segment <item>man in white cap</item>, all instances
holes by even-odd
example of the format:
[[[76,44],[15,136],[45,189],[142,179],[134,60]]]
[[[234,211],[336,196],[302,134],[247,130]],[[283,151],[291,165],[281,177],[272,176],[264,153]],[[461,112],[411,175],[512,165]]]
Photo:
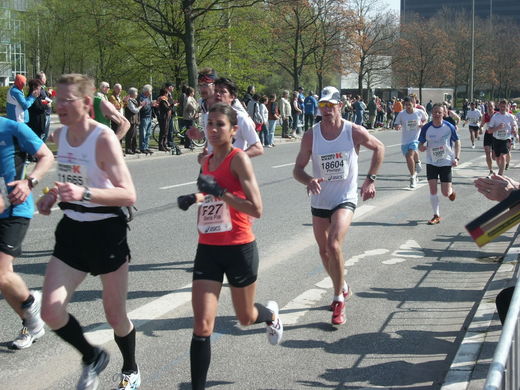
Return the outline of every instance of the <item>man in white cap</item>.
[[[370,167],[361,188],[361,197],[365,200],[375,197],[376,192],[375,185],[376,175],[382,163],[384,155],[384,145],[367,131],[364,127],[342,119],[341,112],[343,104],[339,92],[336,88],[330,86],[323,89],[318,105],[322,115],[322,121],[317,124],[303,136],[300,151],[297,157],[293,174],[296,180],[305,185],[311,198],[311,211],[313,218],[313,228],[322,261],[325,269],[332,280],[334,288],[334,298],[331,305],[333,325],[345,324],[345,299],[351,297],[351,290],[345,281],[344,258],[342,250],[344,239],[352,220],[357,201],[358,152],[361,144],[373,152]],[[312,157],[312,176],[305,172],[305,168]]]

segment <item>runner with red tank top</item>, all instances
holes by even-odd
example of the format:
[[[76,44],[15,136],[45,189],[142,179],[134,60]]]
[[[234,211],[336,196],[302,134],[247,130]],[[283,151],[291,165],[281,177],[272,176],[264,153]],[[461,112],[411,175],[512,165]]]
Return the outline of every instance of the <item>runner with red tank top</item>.
[[[487,105],[487,111],[484,115],[482,121],[482,126],[485,132],[484,133],[483,145],[484,147],[486,162],[489,172],[488,176],[492,176],[494,174],[493,169],[492,146],[493,142],[493,137],[492,133],[488,132],[487,129],[490,121],[495,112],[494,108],[494,104],[491,100]]]
[[[278,304],[271,300],[265,306],[254,302],[258,269],[258,252],[252,228],[252,218],[259,218],[262,213],[262,201],[250,159],[244,151],[233,147],[232,140],[237,128],[237,114],[229,104],[216,103],[209,110],[207,126],[208,140],[213,147],[213,152],[202,161],[202,172],[197,181],[198,188],[204,195],[204,201],[199,205],[197,224],[199,239],[193,273],[192,302],[194,314],[194,326],[190,352],[192,389],[204,389],[211,356],[210,337],[213,331],[219,298],[225,274],[230,285],[233,304],[238,320],[244,326],[266,322],[268,341],[273,345],[280,344],[283,328],[278,312]]]

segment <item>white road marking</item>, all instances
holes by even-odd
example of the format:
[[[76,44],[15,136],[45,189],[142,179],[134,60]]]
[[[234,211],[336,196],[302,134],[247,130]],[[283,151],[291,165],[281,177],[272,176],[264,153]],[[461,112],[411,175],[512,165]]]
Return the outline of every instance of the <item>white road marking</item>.
[[[196,184],[196,181],[190,181],[192,182],[188,182],[179,184],[171,185],[158,188],[162,190],[174,188]]]
[[[164,315],[169,312],[174,310],[181,306],[190,302],[191,298],[191,289],[192,285],[191,283],[182,287],[175,292],[164,295],[134,310],[128,314],[130,318],[134,323],[134,327],[138,328],[150,321]],[[93,344],[100,345],[113,340],[113,329],[107,324],[103,324],[85,333],[86,338]]]
[[[274,169],[288,166],[292,166],[296,164],[293,162],[294,163],[290,163],[278,165],[272,166],[273,169],[274,167]]]
[[[55,211],[61,209],[57,206],[52,208],[51,207],[51,211]],[[33,215],[35,215],[39,214],[38,210],[37,212],[36,210]]]
[[[354,256],[350,258],[345,262],[345,266],[352,266],[359,262],[361,260],[366,257],[373,256],[382,255],[387,253],[390,251],[387,249],[372,249],[374,250],[370,250],[366,251],[362,254]]]
[[[391,265],[400,263],[405,261],[409,258],[424,258],[424,253],[421,247],[416,241],[412,240],[408,240],[407,242],[403,244],[395,251],[391,254],[392,258],[388,259],[389,260],[382,261],[382,264]]]

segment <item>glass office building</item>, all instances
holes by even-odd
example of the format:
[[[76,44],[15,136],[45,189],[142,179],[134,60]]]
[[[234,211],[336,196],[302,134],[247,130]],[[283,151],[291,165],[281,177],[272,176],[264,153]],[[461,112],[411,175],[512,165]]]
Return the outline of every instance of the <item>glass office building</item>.
[[[405,21],[408,14],[418,14],[425,18],[431,17],[442,8],[445,7],[455,12],[460,10],[464,10],[471,15],[473,0],[401,0],[401,16]],[[508,17],[512,18],[520,24],[520,0],[475,0],[475,16],[484,19],[488,19],[495,16]]]
[[[7,85],[14,80],[15,74],[27,74],[25,51],[22,43],[18,40],[17,36],[21,31],[21,22],[19,18],[19,13],[27,10],[28,0],[0,0],[0,85]]]

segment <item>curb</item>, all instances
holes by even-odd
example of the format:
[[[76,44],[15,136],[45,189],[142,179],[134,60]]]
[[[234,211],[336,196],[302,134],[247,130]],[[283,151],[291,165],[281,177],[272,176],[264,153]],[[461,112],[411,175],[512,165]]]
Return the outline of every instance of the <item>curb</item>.
[[[484,343],[491,344],[494,350],[498,342],[498,338],[493,337],[490,330],[492,322],[496,312],[495,299],[497,295],[503,288],[507,287],[510,281],[515,275],[520,253],[520,226],[515,233],[510,245],[505,253],[502,263],[495,273],[491,281],[488,285],[483,297],[468,327],[465,335],[453,360],[449,370],[446,375],[441,390],[465,390],[469,388],[477,365],[482,365],[489,366],[491,359],[485,359],[485,361],[479,361],[480,356]]]

